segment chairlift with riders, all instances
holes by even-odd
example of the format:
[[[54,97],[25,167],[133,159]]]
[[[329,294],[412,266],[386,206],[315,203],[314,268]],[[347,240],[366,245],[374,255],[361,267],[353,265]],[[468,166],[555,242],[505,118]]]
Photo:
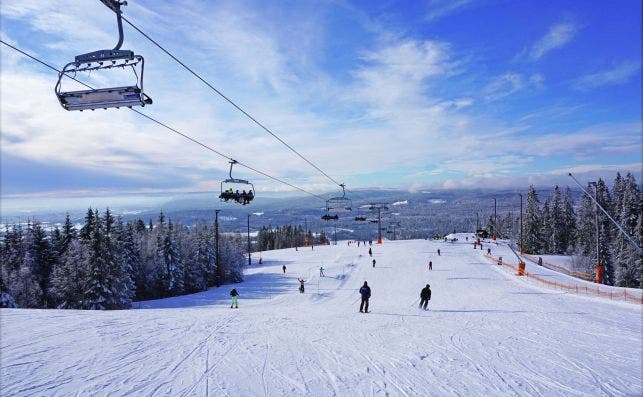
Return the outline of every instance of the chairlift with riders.
[[[254,185],[247,180],[234,178],[231,176],[233,165],[238,163],[235,159],[230,160],[229,178],[221,182],[221,191],[219,198],[223,201],[228,202],[229,200],[233,200],[240,204],[245,205],[250,203],[255,197],[254,193],[255,191]],[[239,192],[239,186],[243,186],[242,193]]]
[[[66,110],[88,110],[140,106],[152,104],[152,99],[143,92],[144,57],[140,55],[136,55],[133,51],[120,49],[124,39],[121,6],[127,5],[127,1],[111,0],[99,0],[105,5],[116,13],[119,36],[119,40],[113,50],[100,50],[76,56],[74,61],[67,64],[60,72],[55,88],[55,92],[62,107]],[[63,89],[63,80],[74,80],[77,73],[85,72],[90,73],[104,72],[108,70],[113,70],[109,73],[98,73],[102,76],[114,76],[119,68],[123,70],[131,68],[133,74],[136,80],[133,85],[99,88],[91,88],[70,91]]]

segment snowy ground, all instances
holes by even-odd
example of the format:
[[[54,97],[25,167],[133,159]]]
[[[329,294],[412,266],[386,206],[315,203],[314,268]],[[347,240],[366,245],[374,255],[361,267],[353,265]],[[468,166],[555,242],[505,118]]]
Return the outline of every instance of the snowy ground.
[[[1,309],[0,395],[78,395],[265,396],[351,396],[368,395],[415,396],[444,395],[488,396],[509,395],[642,395],[642,311],[640,305],[613,302],[545,289],[524,281],[488,262],[471,244],[428,241],[388,241],[372,248],[377,264],[373,269],[367,248],[344,244],[306,249],[263,252],[264,265],[249,269],[245,282],[235,286],[241,294],[239,310],[229,308],[228,286],[194,295],[141,303],[140,310],[111,312]],[[358,289],[366,279],[373,288],[370,314],[358,313]],[[434,292],[428,313],[417,309],[419,291],[428,282]],[[297,276],[307,279],[306,294],[297,292]],[[322,264],[328,277],[317,277]],[[425,266],[430,258],[433,262],[432,272]]]

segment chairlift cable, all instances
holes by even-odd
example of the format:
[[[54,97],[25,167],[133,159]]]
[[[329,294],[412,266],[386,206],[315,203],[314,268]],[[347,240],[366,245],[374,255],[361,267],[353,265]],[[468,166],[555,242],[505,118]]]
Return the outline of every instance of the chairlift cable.
[[[257,125],[272,136],[298,156],[334,183],[341,186],[341,184],[304,156],[267,127],[260,122],[240,106],[205,79],[179,59],[135,25],[123,15],[122,19],[143,36],[155,45],[194,76],[202,82],[222,98],[238,110]]]
[[[130,110],[151,121],[187,139],[216,154],[229,160],[233,160],[233,158],[193,138],[186,134],[179,131],[156,119],[136,109],[130,108]],[[269,174],[244,163],[237,161],[237,164],[256,173],[283,184],[324,201],[327,201],[323,197]],[[28,53],[0,39],[0,43],[1,43],[31,59],[58,73],[62,72],[55,67]],[[70,75],[69,78],[90,89],[94,88]]]

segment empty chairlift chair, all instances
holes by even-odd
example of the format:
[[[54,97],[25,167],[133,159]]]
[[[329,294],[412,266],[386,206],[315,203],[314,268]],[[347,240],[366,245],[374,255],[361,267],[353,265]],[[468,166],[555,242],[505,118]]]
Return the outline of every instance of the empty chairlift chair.
[[[76,56],[74,61],[67,64],[61,71],[55,88],[55,92],[62,107],[67,110],[88,110],[140,106],[152,103],[152,99],[143,92],[144,58],[129,50],[120,50],[123,40],[123,31],[120,6],[127,3],[123,1],[109,0],[100,0],[107,6],[116,13],[119,33],[119,41],[113,50],[100,50]],[[115,76],[120,69],[124,71],[131,69],[130,79],[134,78],[133,84],[98,88],[89,87],[87,84],[81,83],[85,88],[81,90],[65,90],[62,83],[70,84],[76,78],[76,74],[84,72],[98,74],[105,79]]]
[[[345,188],[345,184],[338,185],[342,188],[343,194],[341,197],[332,197],[326,201],[326,212],[335,211],[352,211],[352,200],[346,197]]]

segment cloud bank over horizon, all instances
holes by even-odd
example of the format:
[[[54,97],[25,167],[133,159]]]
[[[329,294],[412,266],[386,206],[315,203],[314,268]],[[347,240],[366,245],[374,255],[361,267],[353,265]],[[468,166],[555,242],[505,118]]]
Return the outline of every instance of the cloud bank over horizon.
[[[504,5],[473,0],[411,4],[405,2],[369,7],[356,2],[320,4],[216,1],[130,1],[123,14],[331,176],[353,188],[381,187],[406,189],[445,188],[515,187],[562,182],[570,171],[589,179],[630,172],[641,178],[641,5],[633,1],[614,5],[574,3],[574,14],[559,11],[572,2],[554,5],[527,3]],[[57,75],[3,45],[0,54],[2,195],[104,191],[111,192],[213,191],[228,174],[227,161],[125,109],[90,112],[64,112],[52,91]],[[266,133],[185,71],[126,24],[124,47],[146,56],[145,89],[155,103],[140,110],[242,162],[315,193],[335,189],[334,184]],[[60,67],[81,53],[112,47],[116,40],[115,15],[99,2],[83,0],[61,10],[55,4],[34,0],[9,0],[1,2],[2,39]],[[288,191],[292,188],[237,167],[234,176],[252,180],[258,191]],[[101,84],[101,75],[77,76]]]

